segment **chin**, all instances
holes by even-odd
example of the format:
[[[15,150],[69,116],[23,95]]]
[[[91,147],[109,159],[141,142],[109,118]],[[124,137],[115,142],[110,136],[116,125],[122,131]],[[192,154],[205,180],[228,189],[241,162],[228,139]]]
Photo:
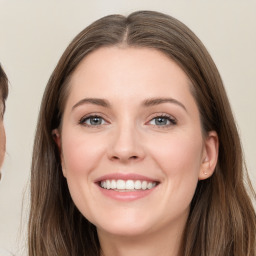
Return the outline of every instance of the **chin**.
[[[144,218],[142,218],[139,216],[123,216],[126,218],[120,218],[120,214],[119,217],[113,218],[113,216],[109,217],[104,220],[102,218],[99,222],[93,221],[95,226],[96,226],[98,231],[103,231],[104,233],[108,233],[113,235],[122,236],[138,236],[146,233],[150,231],[154,225],[154,224]]]
[[[141,235],[145,235],[149,230],[149,228],[140,225],[136,225],[134,222],[134,225],[125,225],[123,224],[122,226],[113,224],[110,228],[109,226],[103,227],[105,226],[97,228],[98,232],[102,231],[111,235],[121,237],[128,237],[132,238],[137,237]]]

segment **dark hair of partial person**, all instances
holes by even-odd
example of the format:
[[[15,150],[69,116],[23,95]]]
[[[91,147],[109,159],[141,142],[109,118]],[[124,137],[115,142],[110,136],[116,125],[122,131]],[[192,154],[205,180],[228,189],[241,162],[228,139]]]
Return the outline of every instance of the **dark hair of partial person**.
[[[8,80],[6,75],[0,63],[0,90],[1,104],[3,104],[3,113],[0,114],[4,115],[3,114],[5,110],[5,102],[7,98],[8,94]]]
[[[182,256],[255,256],[256,241],[255,243],[256,217],[252,202],[255,198],[255,193],[249,179],[245,165],[238,132],[222,80],[216,67],[206,48],[190,29],[174,18],[161,13],[150,11],[138,11],[126,17],[119,15],[112,15],[101,18],[86,28],[76,36],[67,48],[60,59],[48,82],[43,98],[40,111],[34,145],[31,178],[31,205],[28,234],[29,256],[86,256],[100,256],[101,250],[95,226],[87,221],[77,209],[72,200],[68,189],[66,180],[63,176],[58,148],[53,139],[52,131],[60,126],[62,115],[69,93],[71,76],[81,61],[90,53],[102,47],[118,46],[125,47],[150,48],[155,49],[163,53],[180,66],[193,84],[192,93],[199,109],[202,126],[202,133],[206,134],[210,131],[216,131],[219,138],[219,156],[217,165],[213,175],[208,179],[199,181],[191,205],[189,215],[183,235],[182,250]]]

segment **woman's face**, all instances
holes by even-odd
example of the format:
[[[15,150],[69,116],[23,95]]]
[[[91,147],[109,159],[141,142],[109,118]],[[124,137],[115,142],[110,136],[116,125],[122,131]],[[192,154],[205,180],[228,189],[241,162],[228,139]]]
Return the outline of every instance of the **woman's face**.
[[[4,127],[3,122],[3,116],[4,106],[2,100],[0,100],[0,167],[1,167],[3,162],[5,151],[6,140]],[[1,96],[1,91],[0,93],[0,98]]]
[[[56,141],[61,151],[63,173],[66,178],[73,201],[84,216],[96,226],[99,234],[130,235],[150,234],[157,231],[184,227],[188,215],[190,204],[199,179],[208,178],[212,173],[215,165],[217,137],[213,131],[208,137],[203,138],[200,123],[199,111],[190,90],[191,86],[188,78],[178,65],[160,52],[156,50],[144,48],[131,48],[106,47],[97,50],[87,56],[80,64],[72,76],[70,84],[70,91],[64,111],[61,130],[56,132]]]

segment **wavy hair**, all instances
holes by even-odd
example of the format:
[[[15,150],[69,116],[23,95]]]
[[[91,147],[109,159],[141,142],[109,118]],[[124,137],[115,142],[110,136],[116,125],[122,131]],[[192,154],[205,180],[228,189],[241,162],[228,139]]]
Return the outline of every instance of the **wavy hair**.
[[[256,217],[251,198],[255,199],[255,193],[249,180],[244,162],[239,136],[229,102],[219,73],[212,59],[204,46],[191,30],[182,23],[174,18],[161,13],[150,11],[140,11],[131,14],[127,17],[116,15],[107,16],[96,21],[77,35],[64,52],[50,78],[44,93],[40,111],[34,145],[31,175],[31,205],[28,230],[29,256],[99,256],[101,252],[96,227],[85,219],[75,206],[69,193],[66,180],[62,174],[59,152],[52,135],[52,131],[60,125],[63,112],[69,92],[68,87],[71,76],[81,61],[91,52],[101,47],[120,45],[124,47],[140,47],[153,48],[162,52],[179,65],[191,80],[193,85],[193,94],[199,109],[203,132],[216,131],[219,138],[219,159],[214,173],[209,179],[199,181],[191,205],[181,247],[183,256],[255,256]]]

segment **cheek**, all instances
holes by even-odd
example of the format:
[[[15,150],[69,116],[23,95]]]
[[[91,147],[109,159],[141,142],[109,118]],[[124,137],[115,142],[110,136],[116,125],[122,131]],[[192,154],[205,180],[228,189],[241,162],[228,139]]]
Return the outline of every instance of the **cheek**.
[[[96,136],[84,135],[86,134],[76,132],[72,132],[72,130],[65,130],[62,135],[62,151],[63,159],[62,163],[64,171],[66,171],[66,175],[78,175],[78,176],[87,174],[97,166],[99,159],[102,155],[104,151],[104,143]]]
[[[202,147],[202,140],[198,139],[201,137],[194,138],[186,136],[175,136],[161,140],[154,141],[154,147],[151,147],[151,151],[153,156],[154,156],[156,161],[162,166],[162,169],[166,170],[167,174],[174,175],[182,173],[187,173],[196,169],[199,171],[201,161]]]
[[[202,147],[202,140],[198,139],[202,137],[195,138],[187,136],[180,136],[176,135],[165,140],[158,140],[154,145],[150,151],[152,156],[160,168],[167,182],[166,185],[168,190],[169,195],[174,195],[177,200],[181,198],[187,198],[187,203],[191,200],[198,182],[198,177],[200,170],[201,165]]]
[[[164,146],[165,150],[161,150],[158,156],[158,163],[164,173],[167,182],[165,184],[167,193],[166,201],[164,202],[168,207],[169,211],[173,211],[174,215],[179,216],[181,212],[187,213],[191,202],[195,192],[196,187],[198,183],[198,176],[200,171],[201,155],[202,146],[198,141],[194,141],[185,137],[183,139],[173,140],[173,144],[166,145]],[[175,205],[175,210],[173,209],[173,205]],[[172,202],[171,204],[168,202]]]
[[[67,182],[71,196],[74,202],[77,207],[85,216],[90,215],[90,203],[96,200],[91,192],[93,182],[93,172],[97,167],[101,159],[104,155],[104,144],[107,144],[94,136],[86,135],[82,132],[71,130],[66,129],[62,131],[62,165],[63,173],[67,180]]]

